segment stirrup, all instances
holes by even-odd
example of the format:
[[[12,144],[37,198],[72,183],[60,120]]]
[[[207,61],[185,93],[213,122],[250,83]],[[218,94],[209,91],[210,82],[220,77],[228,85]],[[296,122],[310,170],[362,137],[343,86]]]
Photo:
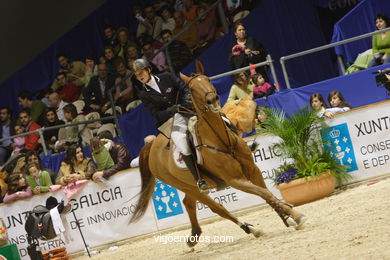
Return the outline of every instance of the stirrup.
[[[287,214],[280,204],[285,205],[291,208],[293,208],[293,206],[292,205],[281,201],[277,199],[277,202],[272,201],[268,201],[268,202],[273,209],[275,210],[282,220],[286,227],[295,226],[296,226],[296,224],[294,220],[292,220],[291,216]]]
[[[197,185],[199,189],[202,193],[208,192],[209,188],[205,180],[201,179],[199,181],[198,179]]]

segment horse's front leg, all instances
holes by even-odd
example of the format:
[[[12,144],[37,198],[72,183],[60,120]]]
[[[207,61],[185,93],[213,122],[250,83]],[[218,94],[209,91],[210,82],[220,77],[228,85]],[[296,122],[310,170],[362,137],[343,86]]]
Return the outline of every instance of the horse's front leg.
[[[196,215],[196,199],[187,194],[186,194],[183,200],[183,205],[184,203],[187,212],[190,219],[192,229],[191,230],[191,235],[188,239],[187,244],[189,247],[193,247],[197,244],[198,240],[197,238],[201,235],[202,232]]]

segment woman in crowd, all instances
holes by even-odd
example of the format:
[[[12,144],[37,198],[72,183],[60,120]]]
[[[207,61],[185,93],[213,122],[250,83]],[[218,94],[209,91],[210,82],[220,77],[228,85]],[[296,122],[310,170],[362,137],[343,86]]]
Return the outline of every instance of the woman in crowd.
[[[375,34],[372,39],[372,49],[374,57],[374,58],[370,63],[369,61],[368,67],[373,67],[378,65],[385,64],[390,62],[390,32],[383,32],[385,33]],[[375,24],[378,30],[381,30],[386,28],[390,26],[390,20],[387,15],[383,14],[377,14],[375,18]]]
[[[8,183],[8,190],[3,199],[4,203],[7,203],[21,199],[27,198],[31,196],[32,196],[32,187],[28,186],[25,178],[23,174],[21,173],[13,173],[9,178],[7,181]]]
[[[330,118],[334,117],[334,113],[325,110],[329,108],[328,107],[323,97],[320,93],[315,93],[311,95],[310,99],[310,103],[312,110],[316,112],[318,117],[322,117],[324,116]]]
[[[91,56],[87,56],[85,60],[86,67],[85,71],[84,80],[84,87],[88,87],[88,85],[92,77],[96,76],[98,71],[97,65],[95,62],[95,58]]]
[[[251,81],[247,73],[245,72],[241,72],[235,75],[235,84],[233,84],[230,91],[229,96],[227,101],[233,101],[236,105],[241,99],[245,99],[250,96],[252,99],[253,95],[253,89],[254,85]]]
[[[91,158],[85,157],[81,146],[76,144],[69,146],[66,155],[62,163],[56,180],[56,184],[64,185],[64,186],[70,183],[80,180],[86,179],[90,179],[93,174],[96,170],[95,166]]]
[[[53,184],[52,183],[49,173],[41,168],[41,166],[37,163],[29,163],[26,168],[27,172],[27,182],[28,184],[31,188],[33,193],[36,194],[44,193],[49,191],[49,187]]]
[[[342,94],[338,91],[332,91],[328,96],[328,101],[331,107],[326,109],[326,112],[330,112],[334,114],[347,111],[351,109],[352,105],[346,102],[345,99]]]
[[[58,119],[58,117],[55,109],[53,108],[48,108],[45,113],[44,122],[43,126],[46,127],[61,125],[65,124],[64,121]],[[43,135],[45,140],[46,146],[50,151],[54,151],[54,146],[58,138],[59,129],[53,129],[51,130],[47,130],[43,132]]]
[[[230,61],[232,69],[236,69],[240,68],[261,62],[266,60],[267,53],[265,49],[262,44],[255,39],[246,35],[246,29],[244,23],[238,23],[234,26],[235,30],[236,42],[232,45],[230,57]],[[268,74],[264,66],[256,68],[256,72],[262,74],[266,82],[269,82]]]
[[[59,139],[64,140],[69,144],[73,144],[81,142],[85,145],[89,145],[90,140],[92,137],[92,132],[90,128],[89,128],[87,124],[79,124],[81,125],[69,126],[59,129]],[[72,104],[68,104],[63,108],[65,120],[69,123],[81,122],[86,120],[84,116],[80,113],[78,116],[76,107]]]

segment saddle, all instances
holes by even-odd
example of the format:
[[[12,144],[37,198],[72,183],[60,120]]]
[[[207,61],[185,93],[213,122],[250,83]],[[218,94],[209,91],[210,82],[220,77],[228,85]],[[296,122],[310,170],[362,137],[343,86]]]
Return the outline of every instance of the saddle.
[[[50,213],[50,210],[58,205],[58,209],[59,213],[62,213],[64,209],[64,202],[59,203],[54,197],[49,197],[46,202],[46,206],[40,205],[35,206],[31,211],[29,211],[25,225],[25,229],[29,238],[32,240],[33,239],[49,240],[54,238],[57,236],[53,226],[53,224]]]

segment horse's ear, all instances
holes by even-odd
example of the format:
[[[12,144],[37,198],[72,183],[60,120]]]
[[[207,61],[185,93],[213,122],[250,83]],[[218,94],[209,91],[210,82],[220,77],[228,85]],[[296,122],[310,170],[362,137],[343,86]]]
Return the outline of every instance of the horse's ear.
[[[189,82],[190,78],[189,77],[185,75],[180,72],[179,74],[181,79],[187,84]]]
[[[204,75],[204,67],[200,60],[197,60],[195,61],[196,73],[200,75]]]

